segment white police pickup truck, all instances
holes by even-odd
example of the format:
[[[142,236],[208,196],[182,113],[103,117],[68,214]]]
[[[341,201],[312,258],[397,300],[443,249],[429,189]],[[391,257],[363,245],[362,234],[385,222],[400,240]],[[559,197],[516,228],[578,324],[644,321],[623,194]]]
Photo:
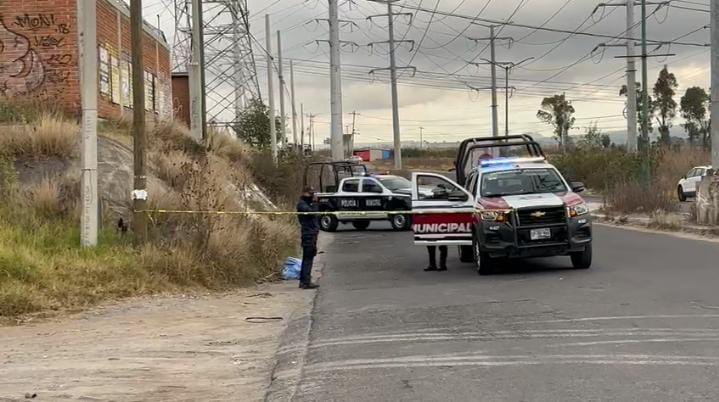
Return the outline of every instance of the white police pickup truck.
[[[538,144],[529,136],[489,137],[466,140],[461,146],[456,165],[458,183],[444,176],[432,173],[412,173],[412,206],[415,213],[413,224],[415,245],[454,245],[459,247],[461,261],[474,262],[480,275],[493,272],[498,258],[524,258],[558,256],[569,256],[574,267],[580,269],[590,268],[592,261],[592,224],[587,205],[578,193],[584,190],[584,184],[577,182],[568,182],[555,167],[547,162]]]
[[[305,185],[316,188],[320,212],[335,212],[335,214],[323,215],[320,220],[320,226],[323,231],[335,232],[340,224],[352,224],[356,230],[366,230],[373,221],[389,221],[394,230],[409,230],[411,223],[411,216],[405,213],[411,210],[411,182],[403,177],[391,175],[370,175],[365,166],[353,161],[343,161],[341,162],[321,162],[310,164],[305,173]]]

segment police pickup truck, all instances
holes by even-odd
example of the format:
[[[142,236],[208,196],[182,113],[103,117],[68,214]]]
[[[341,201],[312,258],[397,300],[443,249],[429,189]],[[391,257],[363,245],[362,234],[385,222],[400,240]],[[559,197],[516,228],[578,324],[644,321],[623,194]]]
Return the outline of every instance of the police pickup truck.
[[[486,274],[495,271],[497,258],[522,258],[567,255],[576,269],[590,268],[592,261],[592,226],[588,208],[578,193],[585,189],[582,183],[568,182],[555,167],[547,162],[539,145],[529,135],[494,138],[472,138],[462,143],[455,163],[457,182],[433,173],[414,173],[412,177],[412,207],[415,214],[413,224],[415,245],[458,245],[460,250],[460,259],[465,262],[474,261],[480,274]],[[427,188],[444,188],[444,192],[428,192]]]
[[[394,230],[409,230],[411,217],[405,213],[411,210],[411,182],[403,177],[390,175],[370,175],[364,165],[351,161],[341,162],[321,162],[310,164],[305,173],[305,184],[318,190],[317,194],[320,212],[335,212],[335,214],[323,215],[320,220],[320,226],[323,231],[335,232],[340,224],[352,224],[356,230],[366,230],[372,221],[389,221]]]

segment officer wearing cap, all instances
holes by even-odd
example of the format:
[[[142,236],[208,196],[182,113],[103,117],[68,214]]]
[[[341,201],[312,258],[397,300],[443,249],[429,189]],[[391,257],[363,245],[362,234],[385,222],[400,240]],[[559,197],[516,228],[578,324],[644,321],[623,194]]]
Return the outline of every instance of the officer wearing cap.
[[[311,282],[311,274],[314,258],[317,253],[317,241],[320,229],[318,215],[299,215],[298,217],[301,228],[301,243],[303,254],[299,288],[304,289],[314,289],[320,286]],[[297,206],[297,212],[304,213],[314,213],[318,212],[319,208],[313,187],[305,187]]]

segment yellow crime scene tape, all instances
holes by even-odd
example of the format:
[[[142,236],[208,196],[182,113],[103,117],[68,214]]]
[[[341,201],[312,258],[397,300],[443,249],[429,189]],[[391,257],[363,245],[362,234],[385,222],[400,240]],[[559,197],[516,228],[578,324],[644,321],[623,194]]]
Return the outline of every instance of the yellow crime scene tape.
[[[281,211],[214,211],[192,210],[174,210],[157,209],[153,210],[140,210],[134,212],[152,214],[180,214],[203,215],[229,215],[248,216],[252,215],[289,216],[323,216],[332,215],[346,217],[363,217],[382,214],[399,215],[460,214],[468,214],[473,212],[445,209],[435,209],[408,211],[333,211],[311,212]]]

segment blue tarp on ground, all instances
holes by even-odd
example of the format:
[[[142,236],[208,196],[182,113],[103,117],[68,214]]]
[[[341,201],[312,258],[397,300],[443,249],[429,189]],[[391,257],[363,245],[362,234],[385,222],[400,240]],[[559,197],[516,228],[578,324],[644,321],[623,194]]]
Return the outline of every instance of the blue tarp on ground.
[[[282,275],[284,280],[297,280],[300,278],[300,274],[302,262],[302,260],[294,257],[289,257],[284,263],[282,271]]]

